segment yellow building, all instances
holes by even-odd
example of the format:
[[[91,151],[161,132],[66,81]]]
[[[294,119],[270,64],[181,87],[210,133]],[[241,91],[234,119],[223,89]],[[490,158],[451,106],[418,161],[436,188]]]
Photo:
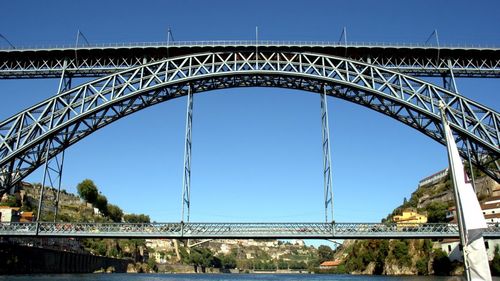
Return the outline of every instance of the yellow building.
[[[399,225],[404,225],[419,224],[426,223],[427,221],[427,216],[419,214],[416,212],[412,210],[403,210],[402,215],[397,215],[393,217],[393,222],[397,223]]]

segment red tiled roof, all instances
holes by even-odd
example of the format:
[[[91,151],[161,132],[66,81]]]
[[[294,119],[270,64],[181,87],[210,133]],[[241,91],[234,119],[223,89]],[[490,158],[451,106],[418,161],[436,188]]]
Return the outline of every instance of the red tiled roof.
[[[333,261],[326,261],[320,264],[320,266],[337,266],[341,264],[341,261],[340,260],[337,260]]]
[[[461,240],[454,238],[447,238],[449,239],[444,239],[440,242],[443,243],[451,243],[458,242]]]
[[[14,207],[6,206],[0,206],[1,209],[11,209],[17,211],[21,208],[18,207]]]
[[[498,218],[500,218],[500,214],[498,213],[494,214],[486,214],[484,215],[485,219]]]

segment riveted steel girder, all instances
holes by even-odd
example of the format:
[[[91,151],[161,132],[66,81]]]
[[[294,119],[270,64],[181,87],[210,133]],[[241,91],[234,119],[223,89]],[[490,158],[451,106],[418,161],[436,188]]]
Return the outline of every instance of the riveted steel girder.
[[[143,65],[100,78],[57,95],[17,114],[0,123],[0,180],[10,178],[2,185],[15,184],[46,160],[44,153],[49,143],[53,144],[48,153],[49,158],[93,132],[120,118],[149,106],[186,94],[190,86],[194,93],[232,87],[272,87],[291,88],[320,93],[325,89],[327,95],[344,99],[367,107],[394,118],[422,132],[440,143],[444,143],[438,102],[443,101],[448,107],[447,116],[462,154],[466,156],[466,142],[470,142],[473,163],[499,182],[498,160],[500,156],[499,143],[500,115],[495,111],[469,99],[422,80],[376,66],[338,57],[307,53],[292,53],[260,52],[258,56],[253,52],[230,52],[226,53],[210,53],[179,57]]]

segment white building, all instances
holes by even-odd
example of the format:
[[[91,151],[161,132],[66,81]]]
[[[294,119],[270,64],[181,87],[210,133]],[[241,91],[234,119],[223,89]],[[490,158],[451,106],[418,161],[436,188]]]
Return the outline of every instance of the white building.
[[[168,239],[146,239],[146,245],[147,247],[152,249],[155,251],[164,251],[175,250],[175,245],[174,245],[172,240]]]
[[[158,252],[154,252],[153,255],[153,257],[156,263],[160,264],[164,264],[167,263],[166,256],[164,253]]]
[[[441,242],[441,249],[448,254],[449,259],[452,261],[458,260],[459,261],[463,261],[462,252],[459,248],[459,239],[446,239]],[[485,240],[485,245],[487,252],[489,262],[493,259],[495,253],[495,249],[498,245],[500,248],[500,239],[493,239],[489,240]]]
[[[436,183],[449,176],[448,173],[448,168],[445,169],[440,171],[436,173],[421,180],[420,179],[419,186],[419,187],[431,185]]]
[[[222,244],[221,244],[219,253],[225,254],[229,254],[231,251],[232,247],[229,245],[225,243],[224,243]]]
[[[484,216],[487,223],[500,223],[500,196],[496,196],[487,199],[480,203],[481,208]],[[441,249],[448,254],[448,256],[452,261],[455,260],[463,261],[461,251],[458,246],[459,246],[459,239],[445,239],[441,244]],[[492,239],[490,240],[485,240],[485,246],[487,250],[488,258],[490,261],[493,259],[495,252],[495,247],[500,245],[500,239]],[[456,212],[455,207],[451,207],[447,213],[447,217],[450,221],[455,223],[457,222],[455,218]]]
[[[19,208],[14,208],[6,206],[0,206],[0,222],[18,222],[20,217],[19,211]]]

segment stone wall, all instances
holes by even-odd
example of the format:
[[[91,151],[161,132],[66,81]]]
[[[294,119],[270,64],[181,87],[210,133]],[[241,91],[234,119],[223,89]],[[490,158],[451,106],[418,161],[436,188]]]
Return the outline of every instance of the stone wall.
[[[0,246],[0,274],[24,274],[47,273],[90,273],[98,271],[126,272],[127,266],[130,261],[126,260],[103,257],[86,254],[67,252],[41,248],[22,246],[5,243],[1,243]]]

